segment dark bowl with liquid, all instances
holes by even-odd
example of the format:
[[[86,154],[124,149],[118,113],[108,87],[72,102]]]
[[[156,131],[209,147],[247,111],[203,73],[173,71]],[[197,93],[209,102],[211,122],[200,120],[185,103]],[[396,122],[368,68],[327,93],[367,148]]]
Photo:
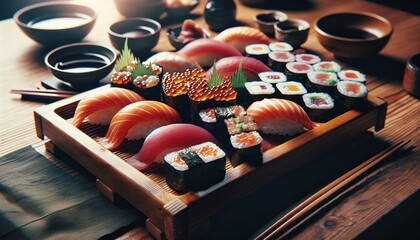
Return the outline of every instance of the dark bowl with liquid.
[[[113,70],[116,60],[117,55],[111,48],[91,43],[73,43],[75,44],[70,44],[59,47],[49,52],[45,58],[45,63],[51,73],[60,80],[70,83],[75,89],[88,89],[96,86],[100,80],[108,76]]]
[[[391,37],[393,30],[391,22],[381,16],[371,13],[367,13],[361,12],[353,13],[336,13],[324,16],[316,20],[315,27],[316,35],[321,45],[331,52],[337,57],[342,58],[358,58],[369,57],[378,54],[385,46]]]
[[[142,56],[146,55],[157,45],[160,35],[161,28],[161,24],[153,19],[145,18],[130,18],[128,19],[122,20],[114,23],[109,27],[108,32],[109,37],[112,44],[117,50],[122,51],[127,38],[129,48],[135,55]]]
[[[67,2],[48,2],[46,3],[34,4],[21,9],[15,13],[13,17],[15,22],[19,27],[28,37],[42,45],[49,47],[55,47],[70,43],[78,42],[87,36],[92,29],[96,21],[97,15],[95,11],[91,8],[83,5]]]

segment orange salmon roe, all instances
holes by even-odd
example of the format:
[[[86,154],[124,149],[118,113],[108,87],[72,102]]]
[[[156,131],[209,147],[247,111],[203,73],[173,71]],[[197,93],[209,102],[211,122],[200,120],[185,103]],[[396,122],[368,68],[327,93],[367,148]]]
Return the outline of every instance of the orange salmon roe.
[[[197,153],[198,155],[203,156],[209,156],[216,157],[218,153],[217,149],[214,148],[210,146],[204,146],[198,150]]]

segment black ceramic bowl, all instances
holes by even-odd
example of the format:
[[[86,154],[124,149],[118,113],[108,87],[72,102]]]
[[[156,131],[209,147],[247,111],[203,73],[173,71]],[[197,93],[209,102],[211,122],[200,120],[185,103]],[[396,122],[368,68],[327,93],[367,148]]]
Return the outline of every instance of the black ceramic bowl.
[[[97,16],[94,10],[86,6],[68,2],[50,2],[31,5],[20,10],[14,14],[14,20],[19,27],[28,37],[41,44],[47,46],[52,47],[75,42],[78,42],[87,36],[93,27],[96,20]]]
[[[175,7],[165,5],[168,16],[174,18],[181,18],[185,19],[190,13],[194,8],[196,8],[199,3],[199,0],[195,1],[194,2],[192,5]]]
[[[119,13],[126,17],[132,18],[135,17],[143,17],[147,18],[158,19],[163,14],[165,10],[164,1],[160,0],[159,1],[153,0],[114,0],[115,5]]]
[[[76,43],[72,44],[66,45],[57,48],[48,53],[45,58],[45,63],[52,74],[59,79],[69,83],[75,88],[80,89],[85,89],[97,85],[100,80],[108,76],[112,72],[116,59],[116,53],[110,48],[90,43]]]
[[[109,37],[112,44],[117,50],[121,51],[124,47],[126,39],[128,40],[128,46],[133,53],[137,55],[143,55],[149,52],[157,45],[160,35],[161,27],[160,23],[154,20],[147,18],[131,18],[116,22],[109,27],[108,32]]]

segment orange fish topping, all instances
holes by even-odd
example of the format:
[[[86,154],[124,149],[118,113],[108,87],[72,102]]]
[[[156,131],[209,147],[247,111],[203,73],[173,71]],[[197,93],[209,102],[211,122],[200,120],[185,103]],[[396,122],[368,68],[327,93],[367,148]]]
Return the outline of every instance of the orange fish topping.
[[[252,133],[241,133],[236,135],[236,142],[239,144],[243,144],[247,146],[253,146],[257,144],[257,140],[256,136]]]
[[[345,75],[346,78],[358,78],[358,75],[356,73],[352,72],[346,72]]]
[[[286,90],[291,91],[299,91],[300,90],[298,86],[294,85],[286,85],[284,86]]]
[[[201,156],[209,156],[216,157],[218,153],[217,149],[214,148],[210,146],[205,146],[201,147],[198,151],[197,149],[197,154]]]

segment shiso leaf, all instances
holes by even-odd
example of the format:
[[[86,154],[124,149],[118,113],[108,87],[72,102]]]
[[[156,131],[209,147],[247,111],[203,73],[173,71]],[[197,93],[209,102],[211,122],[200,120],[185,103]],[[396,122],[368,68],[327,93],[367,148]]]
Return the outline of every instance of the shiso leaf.
[[[246,77],[242,69],[242,61],[241,61],[238,68],[235,72],[230,79],[232,83],[232,87],[235,89],[240,88],[244,88],[246,80]]]
[[[118,72],[122,69],[127,66],[132,62],[135,61],[139,62],[137,58],[136,59],[128,46],[128,40],[126,37],[125,41],[124,48],[121,53],[115,65],[115,70]]]
[[[209,80],[207,84],[208,87],[211,88],[218,86],[223,83],[223,78],[217,73],[215,61],[213,64],[213,70]]]
[[[147,67],[142,64],[141,61],[138,61],[132,73],[132,79],[136,79],[136,77],[141,76],[147,75],[150,76],[156,75],[154,71],[151,71],[152,67],[151,64]]]

